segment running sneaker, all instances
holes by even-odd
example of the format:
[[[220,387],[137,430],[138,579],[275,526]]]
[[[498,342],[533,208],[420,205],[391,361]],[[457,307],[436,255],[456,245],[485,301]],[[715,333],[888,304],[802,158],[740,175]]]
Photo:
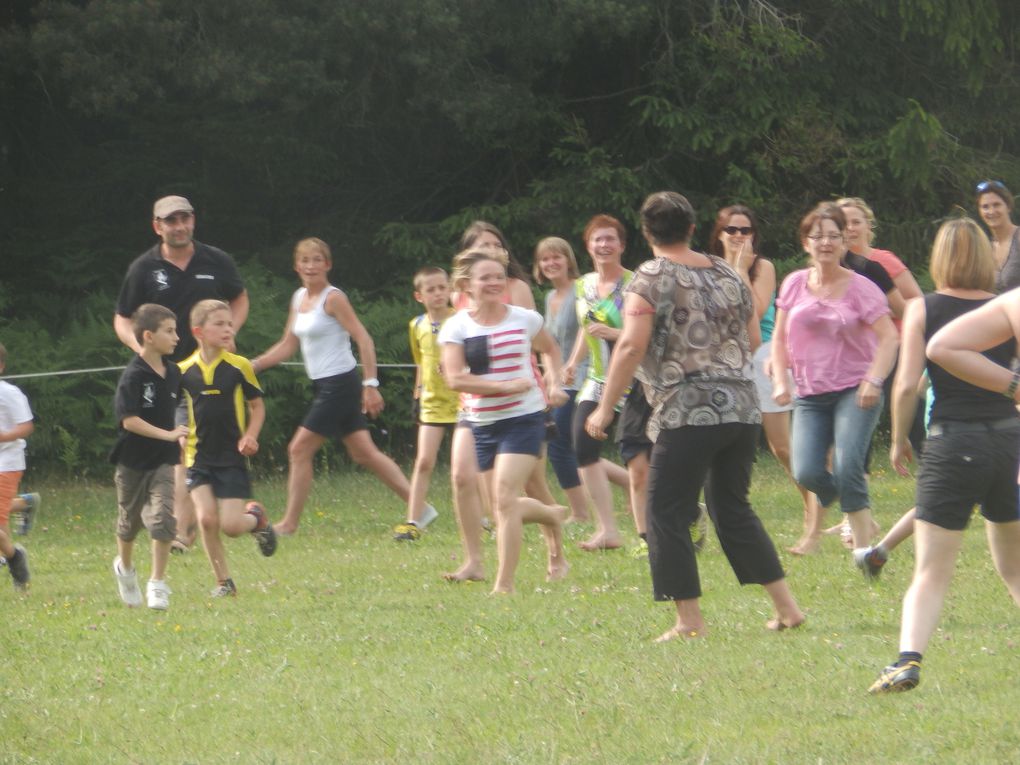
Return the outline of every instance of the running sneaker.
[[[214,598],[231,597],[235,597],[238,591],[231,578],[227,578],[209,593]]]
[[[164,611],[168,609],[171,590],[164,580],[152,580],[150,579],[147,584],[147,606],[151,609]]]
[[[852,555],[854,564],[861,570],[865,578],[869,580],[877,579],[881,573],[883,567],[888,559],[888,553],[880,546],[870,546],[870,547],[854,549]]]
[[[426,503],[422,512],[422,518],[416,523],[419,529],[424,530],[438,517],[438,513],[435,507],[430,504]]]
[[[393,529],[393,539],[399,541],[418,541],[421,537],[421,531],[417,525],[412,523],[403,523],[396,525]]]
[[[701,552],[707,541],[709,521],[709,517],[706,505],[703,503],[699,503],[699,517],[690,527],[690,532],[695,551]]]
[[[125,570],[122,566],[121,558],[118,555],[113,562],[113,570],[118,587],[120,597],[125,604],[130,607],[139,607],[142,603],[142,596],[139,586],[137,576],[135,569]]]
[[[246,504],[246,513],[253,515],[258,523],[251,533],[255,537],[261,554],[266,557],[270,557],[275,553],[277,546],[277,537],[264,508],[260,503],[253,501]]]
[[[27,553],[21,545],[15,545],[15,552],[11,557],[7,559],[7,565],[13,581],[14,587],[19,590],[27,590],[30,580],[30,574],[27,559]]]
[[[879,678],[869,687],[869,693],[874,694],[906,691],[914,688],[919,684],[920,674],[920,663],[916,661],[909,661],[905,664],[886,666]]]
[[[14,525],[14,534],[22,536],[27,535],[33,526],[35,519],[41,505],[41,498],[40,494],[35,492],[18,495],[26,504],[26,508],[18,513]]]

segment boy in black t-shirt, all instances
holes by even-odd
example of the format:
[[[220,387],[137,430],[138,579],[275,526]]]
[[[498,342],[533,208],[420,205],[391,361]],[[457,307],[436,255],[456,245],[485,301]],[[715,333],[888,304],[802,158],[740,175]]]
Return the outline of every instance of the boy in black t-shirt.
[[[171,591],[164,580],[171,543],[175,537],[176,527],[173,513],[174,483],[173,466],[179,462],[180,441],[188,434],[188,427],[174,425],[181,378],[178,366],[164,358],[172,354],[178,342],[175,314],[168,308],[154,304],[142,304],[132,317],[133,330],[142,350],[128,365],[118,383],[114,406],[120,433],[109,458],[116,465],[115,476],[118,498],[117,541],[118,555],[112,564],[121,599],[130,607],[141,606],[142,598],[132,558],[134,541],[143,524],[152,538],[152,571],[147,587],[147,606],[157,610],[167,610]]]
[[[234,596],[237,590],[230,576],[220,532],[232,538],[248,532],[254,536],[263,555],[270,557],[276,550],[276,536],[263,507],[257,502],[244,502],[252,493],[245,459],[258,451],[258,436],[265,419],[262,392],[249,360],[229,351],[235,334],[230,306],[220,300],[203,300],[192,309],[190,323],[199,348],[195,353],[180,363],[183,389],[189,415],[189,434],[186,445],[187,485],[197,511],[199,527],[207,554],[219,584],[212,592],[213,597]]]

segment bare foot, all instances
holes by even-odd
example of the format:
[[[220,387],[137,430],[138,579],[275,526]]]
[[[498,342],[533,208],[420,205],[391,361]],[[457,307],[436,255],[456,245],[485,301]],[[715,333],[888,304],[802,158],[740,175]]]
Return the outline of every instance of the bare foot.
[[[513,587],[505,588],[498,587],[494,587],[490,594],[491,595],[507,595],[515,593]]]
[[[838,535],[842,533],[843,522],[841,521],[840,523],[825,529],[822,533],[824,535]]]
[[[483,581],[485,577],[483,568],[479,565],[466,563],[456,571],[452,572],[443,573],[442,576],[446,581],[454,582],[473,581]]]
[[[705,632],[705,627],[695,628],[677,625],[661,635],[654,640],[655,643],[664,643],[678,638],[687,639],[694,639],[703,636]]]
[[[298,525],[297,523],[282,521],[272,526],[277,535],[286,537],[293,536],[297,529]]]
[[[594,551],[616,549],[622,547],[622,539],[618,536],[609,537],[600,534],[596,534],[586,540],[578,544],[582,550],[589,551]]]
[[[804,624],[805,618],[802,613],[797,616],[787,620],[782,619],[777,616],[767,622],[765,627],[769,630],[777,632],[797,628]]]
[[[789,552],[796,555],[811,555],[817,553],[820,547],[821,537],[817,535],[813,536],[809,535],[801,538],[792,546],[788,548]]]
[[[548,565],[546,582],[552,582],[564,579],[569,571],[570,567],[566,560],[561,556],[555,559],[555,561],[550,561]]]
[[[586,524],[591,522],[590,516],[586,515],[580,515],[572,514],[566,519],[566,523],[573,523]]]

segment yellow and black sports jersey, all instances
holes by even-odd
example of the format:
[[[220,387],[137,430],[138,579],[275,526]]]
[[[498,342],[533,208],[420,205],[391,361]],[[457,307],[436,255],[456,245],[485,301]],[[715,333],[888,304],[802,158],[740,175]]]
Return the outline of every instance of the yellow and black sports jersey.
[[[196,352],[179,363],[182,374],[181,388],[184,392],[189,414],[189,433],[185,453],[185,464],[189,467],[228,467],[245,465],[244,457],[238,452],[238,443],[247,425],[246,401],[263,395],[249,360],[241,356],[224,351],[209,365],[200,358],[200,351]]]

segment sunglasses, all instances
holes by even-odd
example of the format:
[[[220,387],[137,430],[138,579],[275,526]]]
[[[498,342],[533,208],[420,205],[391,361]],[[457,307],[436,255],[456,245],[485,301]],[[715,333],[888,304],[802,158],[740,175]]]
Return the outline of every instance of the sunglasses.
[[[731,236],[739,234],[744,236],[748,236],[754,233],[753,227],[726,226],[721,230]]]
[[[977,184],[976,189],[976,193],[982,193],[991,189],[1006,190],[1005,186],[1001,181],[991,180],[986,180]]]

